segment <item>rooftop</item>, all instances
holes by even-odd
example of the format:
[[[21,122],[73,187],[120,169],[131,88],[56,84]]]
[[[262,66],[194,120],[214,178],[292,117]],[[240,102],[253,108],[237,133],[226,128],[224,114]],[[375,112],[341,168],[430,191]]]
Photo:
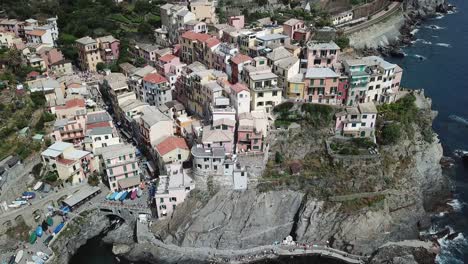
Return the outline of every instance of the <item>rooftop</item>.
[[[278,34],[266,34],[268,35],[261,36],[257,36],[257,40],[258,39],[262,41],[270,41],[279,39],[283,39],[288,38],[286,35]]]
[[[378,112],[374,103],[373,102],[369,102],[367,103],[362,103],[358,104],[358,107],[360,111],[362,114],[369,113],[376,113]]]
[[[132,154],[134,155],[136,151],[135,147],[131,145],[127,144],[117,144],[115,145],[111,145],[106,147],[98,148],[96,154],[101,154],[104,160],[116,158],[120,156],[122,156]]]
[[[170,121],[170,118],[165,115],[158,109],[155,107],[147,106],[142,109],[143,114],[141,118],[141,119],[150,126],[156,124],[161,121]]]
[[[302,22],[304,21],[300,20],[294,18],[292,18],[290,19],[285,22],[284,21],[284,25],[287,25],[292,26],[298,23],[304,23]]]
[[[106,42],[110,43],[115,42],[120,40],[117,39],[113,37],[115,36],[109,35],[107,36],[100,37],[96,39],[99,42]]]
[[[273,61],[275,61],[293,56],[293,54],[291,53],[285,48],[281,46],[281,47],[276,48],[271,52],[266,55],[267,58]]]
[[[229,142],[233,140],[234,139],[234,135],[232,131],[211,129],[210,127],[205,127],[203,131],[202,140],[203,144],[208,144],[216,142]]]
[[[246,55],[239,53],[238,54],[234,56],[231,60],[232,62],[236,64],[240,64],[248,61],[252,61],[253,59],[250,57]]]
[[[147,75],[142,79],[146,82],[148,82],[154,84],[166,83],[167,81],[167,79],[161,75],[157,73],[151,73]]]
[[[129,188],[134,187],[140,184],[140,177],[136,176],[132,177],[131,177],[118,180],[118,184],[120,188],[125,189]]]
[[[305,77],[309,79],[324,78],[338,78],[339,76],[339,75],[329,68],[308,68],[306,73],[305,76]]]
[[[94,44],[98,42],[94,39],[88,36],[86,36],[76,40],[77,43],[84,45]]]
[[[307,45],[308,48],[314,50],[340,50],[340,48],[335,42],[331,41],[329,42],[309,42]]]
[[[164,155],[176,149],[180,149],[189,150],[189,149],[186,142],[184,138],[182,138],[174,136],[169,136],[164,139],[155,146],[155,148],[159,155],[163,156]]]
[[[95,112],[89,113],[87,114],[87,118],[86,123],[87,125],[100,122],[107,122],[112,121],[112,119],[108,113],[103,111],[98,111],[100,112]]]
[[[113,133],[113,129],[110,127],[97,127],[88,131],[88,135],[93,136],[102,135],[111,134]]]

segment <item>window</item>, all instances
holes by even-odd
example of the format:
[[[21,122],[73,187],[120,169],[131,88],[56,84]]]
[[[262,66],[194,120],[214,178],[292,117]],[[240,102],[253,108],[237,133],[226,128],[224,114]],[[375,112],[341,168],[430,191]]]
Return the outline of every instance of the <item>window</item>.
[[[356,127],[357,125],[358,124],[354,123],[353,122],[352,127]]]
[[[181,154],[178,154],[178,160],[181,160],[182,158]]]
[[[160,203],[163,203],[164,202],[164,198],[160,198]]]
[[[377,80],[382,80],[382,76],[379,76]]]
[[[109,135],[108,137],[106,134],[105,139],[109,139]]]
[[[259,92],[261,93],[258,93],[258,97],[263,97],[264,96],[263,92]]]
[[[110,175],[114,174],[113,173],[113,171],[111,167],[110,169],[108,169],[109,176]]]
[[[364,121],[362,124],[361,122],[361,126],[364,126],[365,128],[366,124]]]
[[[376,85],[376,89],[380,89],[381,86],[380,85]]]
[[[277,91],[273,91],[272,95],[275,96],[277,96]]]
[[[126,173],[127,169],[127,166],[125,165],[124,164],[123,169]]]
[[[357,115],[351,115],[351,119],[357,119]]]
[[[229,169],[229,164],[225,164],[225,169]]]
[[[135,169],[136,167],[135,163],[132,164],[132,169]]]
[[[209,165],[205,165],[205,169],[209,169]]]
[[[367,118],[367,115],[362,115],[362,118],[365,119]]]
[[[110,164],[112,162],[110,161],[112,160],[108,159],[106,160],[107,164]]]
[[[133,154],[129,154],[129,158],[132,159],[133,158]]]
[[[320,79],[320,85],[324,85],[324,79]]]
[[[375,81],[375,77],[371,77],[373,78],[370,78],[370,82],[371,82]]]
[[[125,178],[128,178],[128,173],[124,173]]]
[[[373,90],[375,88],[373,86],[369,86],[369,90]]]

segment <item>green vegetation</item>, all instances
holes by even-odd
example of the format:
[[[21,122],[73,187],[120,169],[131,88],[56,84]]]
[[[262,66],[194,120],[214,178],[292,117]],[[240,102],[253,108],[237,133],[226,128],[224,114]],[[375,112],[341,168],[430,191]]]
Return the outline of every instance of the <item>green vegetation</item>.
[[[404,132],[408,139],[414,139],[414,125],[419,126],[423,139],[427,142],[432,142],[433,138],[430,115],[422,113],[422,110],[418,109],[415,103],[416,97],[411,93],[395,102],[378,106],[379,116],[379,122],[384,124],[381,130],[377,135],[378,142],[385,145],[388,144],[395,144],[403,135]]]
[[[45,181],[49,183],[55,183],[58,179],[58,173],[55,171],[50,171],[43,177],[44,181]]]
[[[332,107],[328,105],[316,104],[303,104],[301,108],[301,109],[305,114],[305,116],[306,122],[314,127],[322,127],[328,125],[333,119],[334,111]]]
[[[91,174],[88,178],[88,184],[92,186],[96,186],[99,185],[100,181],[99,179],[99,175],[96,173]]]
[[[39,163],[35,165],[32,169],[32,174],[34,175],[35,179],[39,179],[40,178],[43,165],[42,163]]]
[[[385,197],[385,195],[377,195],[377,196],[362,198],[354,199],[341,202],[342,207],[340,208],[346,212],[355,212],[361,209],[365,208],[378,209],[382,208],[384,203]]]
[[[350,44],[350,42],[349,38],[348,38],[344,36],[340,36],[338,37],[334,40],[337,45],[342,49],[348,48]]]
[[[18,218],[20,219],[16,219],[16,226],[9,227],[5,233],[9,238],[15,241],[19,240],[22,241],[28,241],[29,237],[30,227],[27,225],[22,217]]]
[[[328,105],[316,104],[302,104],[299,110],[294,107],[294,103],[290,102],[286,102],[275,107],[273,111],[277,116],[275,122],[275,127],[287,127],[294,122],[306,124],[316,128],[328,125],[333,119],[334,109]]]

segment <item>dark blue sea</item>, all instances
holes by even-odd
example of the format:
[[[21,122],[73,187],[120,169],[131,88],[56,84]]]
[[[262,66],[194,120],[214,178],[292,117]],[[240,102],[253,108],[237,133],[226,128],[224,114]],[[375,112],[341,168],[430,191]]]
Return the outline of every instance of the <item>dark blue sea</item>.
[[[403,49],[407,56],[402,59],[391,59],[404,68],[402,86],[407,88],[424,89],[427,95],[433,99],[433,109],[437,110],[439,114],[434,123],[434,129],[439,134],[446,156],[453,156],[454,151],[458,149],[468,150],[468,125],[448,117],[454,115],[468,120],[468,1],[454,0],[451,3],[457,6],[457,11],[452,14],[443,15],[424,21],[415,35],[417,39],[413,45]],[[453,213],[442,214],[436,219],[433,229],[435,230],[447,227],[461,234],[451,241],[441,239],[442,252],[437,259],[438,263],[449,264],[468,263],[468,233],[468,167],[464,167],[458,159],[455,168],[450,175],[455,187],[454,199],[449,204],[455,209]],[[121,263],[111,254],[111,246],[103,244],[99,239],[93,239],[80,249],[72,260],[71,264],[85,263],[108,264]],[[338,263],[331,261],[314,258],[302,258],[293,260],[290,259],[265,263]]]
[[[468,127],[462,120],[455,121],[452,117],[456,116],[468,120],[468,32],[468,2],[461,0],[453,0],[449,2],[457,6],[457,11],[452,14],[442,15],[428,20],[423,23],[415,34],[416,40],[412,46],[403,49],[407,56],[402,59],[391,60],[404,68],[404,74],[402,85],[408,88],[424,89],[427,96],[431,97],[433,101],[433,109],[437,110],[439,114],[434,123],[433,127],[438,134],[443,146],[445,156],[453,157],[456,149],[468,150]],[[468,206],[468,167],[464,166],[460,160],[456,160],[456,166],[450,175],[455,187],[454,199],[449,203],[454,209],[454,213],[442,214],[435,220],[434,230],[447,227],[456,232],[461,232],[454,241],[440,240],[443,252],[437,257],[437,262],[447,264],[468,263]]]

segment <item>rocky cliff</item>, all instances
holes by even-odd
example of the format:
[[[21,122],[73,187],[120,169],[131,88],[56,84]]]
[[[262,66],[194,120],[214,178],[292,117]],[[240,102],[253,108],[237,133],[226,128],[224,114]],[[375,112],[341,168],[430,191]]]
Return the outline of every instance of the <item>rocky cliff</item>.
[[[443,12],[447,10],[447,1],[445,0],[406,0],[405,5],[407,10],[412,12],[416,12],[419,15],[423,17],[430,15],[434,15],[437,12]]]
[[[372,162],[364,161],[353,161],[348,169],[336,171],[336,178],[323,179],[316,182],[316,188],[326,188],[326,184],[333,184],[329,188],[337,193],[324,196],[316,195],[309,190],[281,190],[289,187],[260,192],[253,188],[244,192],[222,191],[210,198],[202,199],[196,195],[177,208],[171,220],[155,222],[153,230],[158,238],[166,243],[183,247],[203,247],[221,249],[242,249],[271,244],[291,235],[301,242],[322,243],[328,240],[333,247],[357,254],[371,254],[390,241],[398,241],[418,238],[418,226],[428,218],[435,197],[439,198],[447,193],[447,183],[439,163],[442,156],[442,148],[434,133],[432,140],[425,139],[421,128],[414,123],[414,137],[401,139],[397,144],[380,148],[380,159]],[[416,94],[416,104],[421,110],[420,114],[431,120],[436,115],[430,110],[431,102],[422,94]],[[379,259],[386,255],[381,253],[374,263],[381,263]],[[343,188],[347,188],[347,194],[338,195]],[[385,249],[389,257],[393,249]],[[420,250],[428,254],[427,250]]]

